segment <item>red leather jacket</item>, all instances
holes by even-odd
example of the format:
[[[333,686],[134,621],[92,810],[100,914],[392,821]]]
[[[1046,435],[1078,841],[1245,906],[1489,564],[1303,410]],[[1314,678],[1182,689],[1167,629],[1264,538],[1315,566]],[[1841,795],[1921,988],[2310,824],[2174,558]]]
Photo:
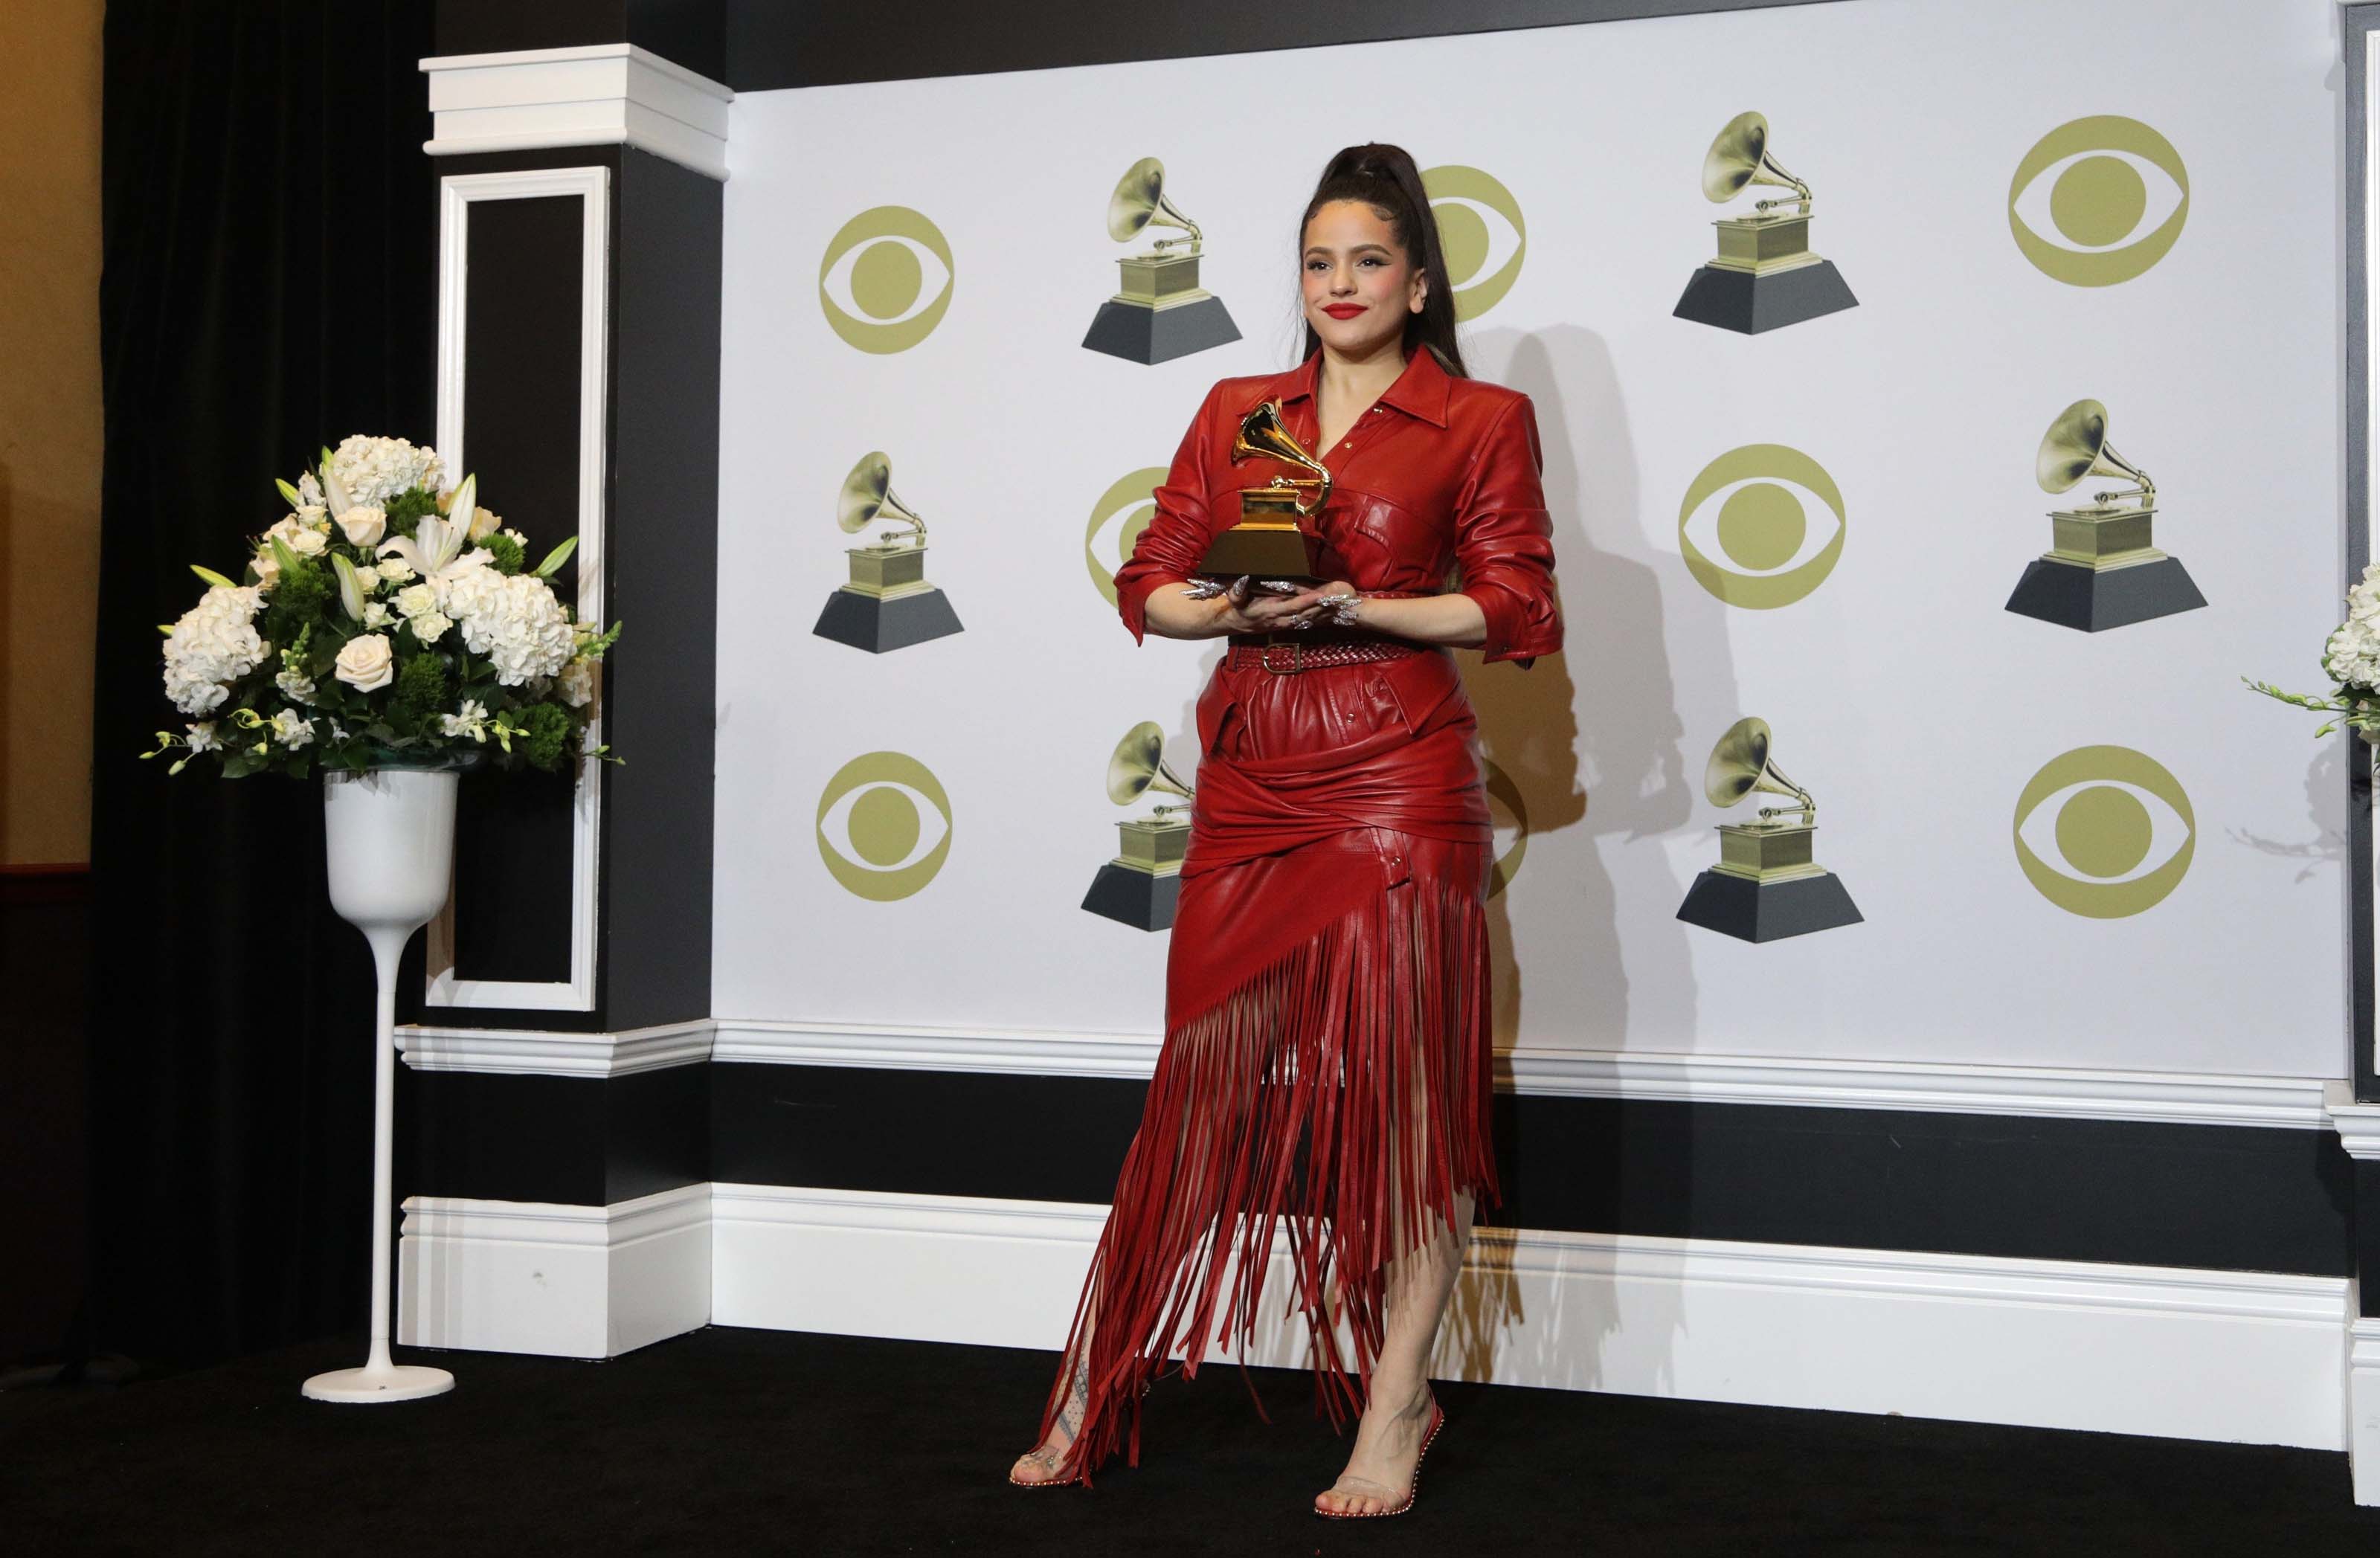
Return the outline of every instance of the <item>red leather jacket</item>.
[[[1484,659],[1528,661],[1561,647],[1561,623],[1553,583],[1549,522],[1540,484],[1541,454],[1532,404],[1525,395],[1496,384],[1450,375],[1427,348],[1414,351],[1401,375],[1333,449],[1317,454],[1334,477],[1328,505],[1310,524],[1323,542],[1324,578],[1343,579],[1360,590],[1439,591],[1458,566],[1462,590],[1479,604],[1487,621]],[[1268,398],[1282,402],[1284,424],[1308,451],[1317,450],[1319,351],[1288,372],[1222,380],[1210,390],[1154,498],[1157,512],[1115,579],[1121,615],[1137,640],[1145,630],[1146,601],[1154,589],[1191,578],[1213,537],[1239,519],[1238,493],[1281,472],[1270,460],[1231,463],[1231,447],[1242,416]]]

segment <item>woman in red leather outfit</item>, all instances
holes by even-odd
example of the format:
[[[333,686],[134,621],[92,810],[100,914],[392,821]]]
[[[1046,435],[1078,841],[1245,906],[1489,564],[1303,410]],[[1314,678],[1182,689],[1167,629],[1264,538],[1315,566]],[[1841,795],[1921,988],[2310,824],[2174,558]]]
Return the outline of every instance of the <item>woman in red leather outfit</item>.
[[[1449,647],[1525,663],[1561,643],[1536,428],[1527,396],[1464,375],[1435,222],[1411,158],[1392,146],[1342,151],[1329,165],[1300,225],[1306,360],[1287,373],[1220,381],[1208,394],[1155,496],[1156,513],[1116,579],[1121,615],[1133,634],[1232,640],[1196,706],[1201,758],[1169,961],[1165,1041],[1041,1424],[1041,1441],[1010,1473],[1031,1486],[1082,1481],[1120,1447],[1137,1464],[1141,1396],[1173,1351],[1192,1375],[1209,1339],[1249,1338],[1275,1229],[1284,1231],[1315,1361],[1318,1412],[1362,1415],[1347,1469],[1314,1507],[1331,1515],[1397,1514],[1409,1504],[1422,1451],[1440,1420],[1425,1370],[1477,1200],[1499,1200],[1490,1141],[1490,980],[1483,906],[1493,858],[1474,717]],[[1245,581],[1207,596],[1193,582],[1210,539],[1238,518],[1237,493],[1288,470],[1229,458],[1242,415],[1267,400],[1334,477],[1328,504],[1312,520],[1326,584],[1286,594]],[[1353,1374],[1331,1333],[1335,1308],[1353,1338]]]

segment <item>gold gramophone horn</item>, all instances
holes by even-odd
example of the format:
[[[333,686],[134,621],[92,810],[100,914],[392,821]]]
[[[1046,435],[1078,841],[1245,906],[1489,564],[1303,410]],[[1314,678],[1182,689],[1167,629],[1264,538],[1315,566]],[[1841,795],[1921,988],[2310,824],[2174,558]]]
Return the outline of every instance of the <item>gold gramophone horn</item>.
[[[911,544],[924,545],[925,527],[924,519],[902,505],[890,489],[889,458],[881,452],[871,452],[861,458],[849,472],[840,491],[836,517],[841,530],[854,534],[879,518],[904,522],[915,528]]]
[[[2063,493],[2093,475],[2137,482],[2140,506],[2154,506],[2155,486],[2145,473],[2119,456],[2107,442],[2107,414],[2104,406],[2094,398],[2076,401],[2060,413],[2043,438],[2036,455],[2036,481],[2045,492]],[[2120,493],[2104,492],[2095,493],[2095,501],[2104,505]]]
[[[1285,428],[1280,401],[1266,401],[1245,415],[1235,435],[1231,455],[1232,464],[1250,457],[1268,457],[1316,472],[1316,480],[1282,479],[1276,486],[1316,488],[1311,500],[1298,499],[1295,512],[1307,517],[1319,511],[1327,502],[1332,480],[1329,469],[1307,452]]]
[[[1764,808],[1760,814],[1765,819],[1783,811],[1801,810],[1814,822],[1815,807],[1809,795],[1779,770],[1769,757],[1772,741],[1769,726],[1760,718],[1747,717],[1732,724],[1715,746],[1706,763],[1705,785],[1706,797],[1719,807],[1731,807],[1756,791],[1792,797],[1797,804],[1789,808]]]
[[[1187,242],[1196,253],[1200,238],[1200,229],[1162,195],[1164,174],[1160,160],[1149,156],[1135,163],[1118,182],[1111,195],[1107,216],[1107,230],[1113,240],[1125,243],[1151,225],[1184,228],[1187,237],[1157,239],[1154,246],[1158,250]]]
[[[1702,190],[1711,202],[1730,201],[1750,184],[1770,185],[1792,189],[1806,215],[1812,199],[1808,186],[1781,167],[1768,153],[1769,126],[1764,116],[1755,111],[1738,115],[1718,134],[1707,152],[1702,173]],[[1756,208],[1764,212],[1781,201],[1763,200]]]
[[[1108,767],[1107,793],[1111,802],[1120,806],[1128,805],[1148,791],[1181,796],[1185,802],[1193,797],[1193,790],[1162,760],[1163,734],[1161,726],[1152,720],[1134,726],[1116,746]]]

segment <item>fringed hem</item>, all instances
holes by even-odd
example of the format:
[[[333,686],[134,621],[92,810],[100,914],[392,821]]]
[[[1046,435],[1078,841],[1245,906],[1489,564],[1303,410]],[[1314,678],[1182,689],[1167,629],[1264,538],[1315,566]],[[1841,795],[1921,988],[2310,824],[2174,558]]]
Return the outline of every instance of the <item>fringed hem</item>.
[[[1294,1275],[1290,1304],[1306,1317],[1318,1408],[1336,1428],[1361,1412],[1384,1333],[1388,1264],[1421,1245],[1467,1189],[1484,1209],[1500,1199],[1491,1154],[1488,941],[1476,883],[1415,877],[1334,921],[1166,1037],[1036,1440],[1046,1443],[1062,1410],[1079,1425],[1055,1475],[1090,1474],[1121,1448],[1138,1465],[1141,1396],[1177,1350],[1184,1377],[1194,1377],[1208,1341],[1236,1344],[1243,1374],[1277,1223],[1284,1225]],[[1333,1308],[1348,1321],[1354,1357],[1351,1376],[1333,1331]]]

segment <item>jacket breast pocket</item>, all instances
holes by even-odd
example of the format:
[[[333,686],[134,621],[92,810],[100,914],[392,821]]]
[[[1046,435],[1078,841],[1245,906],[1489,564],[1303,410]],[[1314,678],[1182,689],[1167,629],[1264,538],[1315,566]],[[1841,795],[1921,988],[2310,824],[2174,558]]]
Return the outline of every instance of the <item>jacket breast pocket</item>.
[[[1370,493],[1350,494],[1344,525],[1349,542],[1383,571],[1428,577],[1442,575],[1449,548],[1446,526],[1390,499]]]

